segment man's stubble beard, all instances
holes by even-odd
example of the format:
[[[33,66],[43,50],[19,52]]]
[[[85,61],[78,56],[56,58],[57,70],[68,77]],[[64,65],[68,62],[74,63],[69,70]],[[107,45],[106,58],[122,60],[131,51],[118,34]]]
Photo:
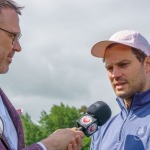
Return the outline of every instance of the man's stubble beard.
[[[119,91],[115,91],[116,95],[121,98],[125,100],[129,100],[128,99],[132,100],[135,94],[135,93],[139,93],[144,91],[144,88],[146,84],[146,79],[144,74],[141,75],[137,77],[139,78],[134,78],[133,80],[127,81],[128,87],[129,88],[123,91],[117,92]]]

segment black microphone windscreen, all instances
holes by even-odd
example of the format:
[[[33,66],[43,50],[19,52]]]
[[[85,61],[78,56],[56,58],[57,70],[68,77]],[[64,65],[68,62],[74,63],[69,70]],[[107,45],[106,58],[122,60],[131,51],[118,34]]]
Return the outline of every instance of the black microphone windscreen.
[[[111,116],[111,111],[110,107],[104,102],[102,101],[98,101],[96,102],[87,108],[87,113],[92,115],[97,119],[99,127],[100,126],[101,126],[106,123],[106,122]]]

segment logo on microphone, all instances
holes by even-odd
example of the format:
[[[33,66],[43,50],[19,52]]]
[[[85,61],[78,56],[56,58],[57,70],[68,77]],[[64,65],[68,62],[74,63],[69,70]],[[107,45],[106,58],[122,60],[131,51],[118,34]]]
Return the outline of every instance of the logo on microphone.
[[[96,123],[94,123],[88,127],[88,131],[87,131],[89,135],[91,135],[96,132],[98,127]]]
[[[83,125],[87,125],[91,123],[92,121],[92,117],[87,115],[85,116],[83,116],[80,120],[81,124]]]

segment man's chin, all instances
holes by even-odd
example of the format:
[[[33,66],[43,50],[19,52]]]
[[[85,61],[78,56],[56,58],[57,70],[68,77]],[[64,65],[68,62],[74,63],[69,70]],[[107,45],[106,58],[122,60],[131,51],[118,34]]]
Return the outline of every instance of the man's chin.
[[[119,91],[116,92],[117,97],[125,99],[124,98],[126,97],[126,93],[122,91],[117,92]]]
[[[0,69],[0,74],[4,74],[8,72],[9,71],[9,67],[8,67],[4,69]]]

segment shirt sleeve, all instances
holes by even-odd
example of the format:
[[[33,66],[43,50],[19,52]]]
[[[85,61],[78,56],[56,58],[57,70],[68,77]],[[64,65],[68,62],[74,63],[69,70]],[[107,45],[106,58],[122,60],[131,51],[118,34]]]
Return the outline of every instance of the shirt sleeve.
[[[44,149],[42,150],[47,150],[47,149],[43,143],[41,142],[37,142],[37,144],[38,144]]]

